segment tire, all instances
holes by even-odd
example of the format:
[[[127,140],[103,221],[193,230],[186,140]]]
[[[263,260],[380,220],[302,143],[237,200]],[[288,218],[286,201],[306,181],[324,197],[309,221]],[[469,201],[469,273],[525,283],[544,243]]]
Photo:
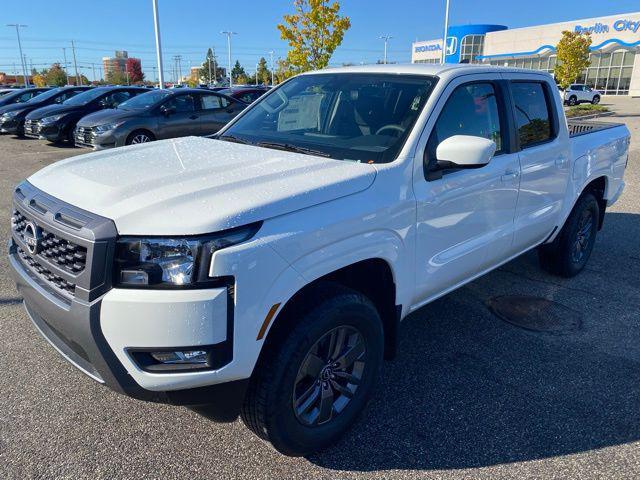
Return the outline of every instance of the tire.
[[[150,132],[146,130],[136,130],[130,134],[125,141],[125,145],[129,145],[142,143],[146,143],[154,141],[155,139],[154,135]]]
[[[577,98],[577,97],[573,95],[569,97],[568,104],[570,106],[574,106],[578,103]]]
[[[318,451],[335,443],[354,422],[365,406],[376,384],[383,357],[384,342],[381,318],[372,302],[364,295],[336,284],[329,283],[318,287],[304,302],[298,302],[302,307],[291,313],[296,318],[292,329],[278,341],[271,344],[254,372],[241,412],[244,423],[259,437],[270,442],[281,453],[291,456],[302,456]],[[325,352],[330,349],[330,344],[342,336],[345,340],[341,352],[359,352],[358,359],[343,371],[337,366],[342,355],[331,355],[327,363]],[[333,388],[336,381],[341,389]],[[359,345],[364,348],[364,352],[355,347]],[[323,404],[323,394],[328,393]]]
[[[599,95],[595,95],[593,98],[591,103],[594,105],[598,104],[600,101],[600,97]]]
[[[16,133],[16,137],[21,138],[25,138],[24,129],[24,121],[22,121],[17,127]]]
[[[559,234],[552,243],[541,246],[538,250],[540,263],[543,269],[551,273],[567,278],[573,277],[582,271],[589,259],[595,243],[600,215],[600,208],[597,200],[590,192],[581,196],[577,202]]]

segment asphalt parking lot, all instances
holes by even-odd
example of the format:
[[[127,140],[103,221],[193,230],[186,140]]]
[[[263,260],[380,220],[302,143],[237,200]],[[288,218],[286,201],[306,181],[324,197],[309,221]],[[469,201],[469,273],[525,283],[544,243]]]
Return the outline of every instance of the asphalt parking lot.
[[[636,478],[640,477],[640,166],[640,99],[622,98],[612,103],[617,115],[606,120],[627,122],[634,136],[624,195],[608,213],[587,270],[573,280],[558,279],[539,270],[535,253],[528,254],[420,310],[406,320],[401,333],[401,351],[397,359],[385,364],[378,392],[354,429],[335,447],[308,458],[285,458],[249,433],[241,423],[215,424],[186,409],[138,402],[112,392],[90,380],[60,357],[37,333],[22,308],[21,300],[8,276],[8,264],[4,254],[0,258],[0,478],[244,478],[492,478]],[[11,191],[17,182],[45,165],[87,150],[50,146],[47,142],[0,136],[0,235],[3,247],[8,239]],[[505,322],[491,313],[486,304],[498,296],[517,294],[533,295],[558,302],[548,317],[556,322],[554,332],[526,330]]]

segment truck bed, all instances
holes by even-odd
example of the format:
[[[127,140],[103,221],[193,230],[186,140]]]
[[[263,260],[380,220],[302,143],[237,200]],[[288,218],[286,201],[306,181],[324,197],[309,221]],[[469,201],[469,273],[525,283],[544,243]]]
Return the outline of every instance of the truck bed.
[[[606,122],[600,122],[580,120],[573,120],[569,119],[567,120],[569,132],[570,137],[574,137],[599,131],[620,126],[625,124],[620,123]]]

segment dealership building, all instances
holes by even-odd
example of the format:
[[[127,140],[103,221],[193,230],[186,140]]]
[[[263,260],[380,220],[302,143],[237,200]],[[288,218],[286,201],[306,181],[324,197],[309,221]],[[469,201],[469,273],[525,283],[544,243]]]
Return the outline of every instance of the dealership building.
[[[446,47],[441,39],[414,42],[412,46],[412,63],[439,63],[446,48],[445,63],[477,63],[535,69],[553,73],[556,62],[556,46],[565,30],[591,33],[592,40],[589,66],[576,81],[585,83],[609,95],[625,95],[640,96],[640,12],[520,28],[509,28],[503,25],[458,25],[448,27]]]

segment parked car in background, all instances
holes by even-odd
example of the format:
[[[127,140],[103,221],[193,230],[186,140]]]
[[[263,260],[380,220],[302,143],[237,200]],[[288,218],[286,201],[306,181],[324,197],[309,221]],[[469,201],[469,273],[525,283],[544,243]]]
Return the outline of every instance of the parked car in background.
[[[572,106],[581,103],[588,103],[597,104],[601,101],[602,92],[594,89],[584,84],[573,84],[563,91],[561,89],[561,95],[565,104]]]
[[[386,395],[377,383],[382,361],[398,351],[400,321],[412,312],[536,247],[544,269],[568,278],[585,269],[607,210],[621,195],[629,152],[629,131],[623,124],[567,122],[553,79],[548,73],[478,65],[392,65],[326,69],[293,77],[251,105],[214,138],[184,138],[77,157],[48,165],[14,189],[9,264],[26,309],[39,332],[70,362],[98,382],[138,399],[186,405],[214,420],[233,421],[240,414],[251,430],[287,455],[304,455],[334,444],[360,414],[371,394]],[[436,408],[448,408],[450,399],[444,397]]]
[[[241,101],[247,104],[251,103],[260,97],[270,89],[268,87],[256,86],[249,86],[245,87],[237,87],[227,88],[219,90],[219,92]]]
[[[57,143],[67,140],[74,144],[74,131],[77,123],[82,117],[99,110],[116,108],[120,104],[140,94],[147,93],[148,89],[139,87],[121,86],[97,87],[83,92],[66,100],[61,104],[53,104],[34,110],[26,116],[24,131],[27,137],[44,139]]]
[[[175,89],[156,89],[145,93],[123,103],[115,109],[104,110],[87,115],[79,121],[75,133],[75,145],[89,147],[96,150],[146,142],[162,139],[186,136],[204,136],[213,134],[245,108],[246,104],[216,92],[200,89],[179,88]]]
[[[7,89],[0,97],[0,107],[17,103],[24,103],[36,96],[51,89],[50,87],[44,87],[40,88],[12,89]]]
[[[81,92],[86,91],[92,87],[83,86],[70,86],[51,89],[32,98],[26,102],[8,105],[0,108],[0,132],[7,133],[12,133],[20,136],[24,136],[24,123],[27,115],[31,112],[37,109],[48,105],[59,104]]]

